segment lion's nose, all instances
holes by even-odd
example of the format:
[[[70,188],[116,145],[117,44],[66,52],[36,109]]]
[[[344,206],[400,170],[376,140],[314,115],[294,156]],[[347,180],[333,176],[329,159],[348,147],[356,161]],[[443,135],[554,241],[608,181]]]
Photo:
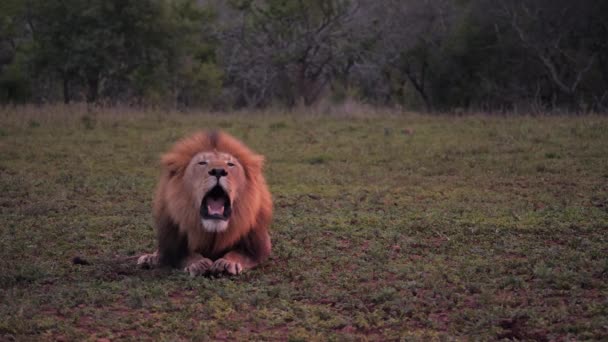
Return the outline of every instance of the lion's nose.
[[[219,178],[223,176],[227,176],[227,172],[222,168],[215,168],[211,170],[210,169],[209,174],[212,176],[218,177]]]

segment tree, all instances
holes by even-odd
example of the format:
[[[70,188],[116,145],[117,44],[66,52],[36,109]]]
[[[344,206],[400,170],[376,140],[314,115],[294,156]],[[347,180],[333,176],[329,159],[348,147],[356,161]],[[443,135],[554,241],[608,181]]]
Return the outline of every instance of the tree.
[[[5,102],[25,102],[28,98],[30,94],[30,84],[28,79],[25,55],[28,46],[20,44],[24,38],[28,35],[25,25],[25,14],[23,1],[19,0],[7,0],[0,3],[0,103]]]
[[[607,14],[605,5],[601,5],[596,1],[580,1],[575,4],[569,1],[507,1],[503,2],[503,15],[517,35],[521,44],[537,61],[542,69],[552,89],[551,98],[552,103],[566,102],[574,107],[578,107],[580,101],[585,101],[582,88],[589,74],[597,68],[598,61],[606,51],[602,51],[602,44],[608,36],[599,37],[595,30],[606,31],[605,16],[598,17],[598,12]],[[588,38],[595,36],[595,40]]]
[[[407,1],[391,0],[380,3],[375,3],[370,9],[371,15],[376,18],[382,18],[374,29],[378,31],[376,46],[366,60],[367,65],[376,65],[381,75],[380,82],[390,85],[387,96],[388,101],[402,103],[406,102],[405,94],[409,85],[419,96],[427,110],[431,111],[434,107],[434,101],[430,81],[437,56],[441,51],[453,26],[455,11],[450,1]]]
[[[256,106],[270,103],[274,99],[282,99],[283,103],[292,106],[300,101],[307,105],[313,104],[332,79],[334,73],[352,66],[358,52],[356,48],[352,48],[352,32],[348,24],[357,11],[357,6],[347,0],[316,1],[287,0],[270,0],[262,2],[244,1],[233,3],[233,8],[239,12],[241,20],[223,33],[224,49],[223,54],[230,83],[237,89],[245,105]]]
[[[39,0],[25,1],[11,0],[13,11],[0,11],[0,25],[11,29],[1,31],[9,33],[0,35],[0,82],[15,78],[16,70],[25,71],[26,79],[35,79],[34,84],[50,84],[38,92],[52,97],[54,84],[60,85],[63,101],[67,103],[75,99],[94,102],[103,97],[113,100],[150,99],[161,101],[166,98],[196,104],[221,87],[222,72],[215,64],[215,43],[206,29],[213,20],[213,12],[200,6],[193,0],[55,0],[51,1]],[[0,10],[7,8],[6,3]],[[3,58],[7,50],[8,57]],[[6,97],[15,97],[14,93]]]

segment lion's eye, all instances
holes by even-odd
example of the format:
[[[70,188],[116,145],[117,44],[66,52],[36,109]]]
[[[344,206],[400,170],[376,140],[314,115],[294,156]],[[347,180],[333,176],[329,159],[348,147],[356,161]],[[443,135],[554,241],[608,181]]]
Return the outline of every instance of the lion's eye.
[[[234,167],[236,165],[234,163],[230,162],[229,162],[226,164],[230,167]]]
[[[201,165],[207,165],[208,164],[207,161],[202,161],[197,164]]]

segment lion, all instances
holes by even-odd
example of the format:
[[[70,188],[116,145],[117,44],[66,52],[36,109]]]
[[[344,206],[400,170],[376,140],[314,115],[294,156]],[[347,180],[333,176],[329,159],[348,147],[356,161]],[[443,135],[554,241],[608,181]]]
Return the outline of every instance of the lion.
[[[161,158],[162,171],[154,199],[153,214],[157,235],[157,250],[153,253],[140,256],[136,264],[146,268],[165,266],[182,269],[192,276],[225,274],[234,275],[255,267],[268,258],[272,249],[269,231],[272,215],[272,199],[262,172],[264,157],[255,153],[235,138],[221,131],[200,132],[179,141]]]

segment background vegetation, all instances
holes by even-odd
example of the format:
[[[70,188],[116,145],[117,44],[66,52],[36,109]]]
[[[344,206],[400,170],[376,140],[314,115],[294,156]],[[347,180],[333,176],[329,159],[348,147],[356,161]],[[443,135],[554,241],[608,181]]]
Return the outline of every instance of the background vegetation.
[[[220,116],[118,111],[88,112],[84,107],[43,107],[0,111],[0,340],[232,340],[430,340],[445,339],[482,340],[608,340],[608,169],[607,118],[591,116],[517,117],[458,117],[378,114],[344,118],[295,114],[247,113]],[[273,256],[262,267],[235,278],[191,278],[178,270],[137,270],[134,257],[155,247],[150,205],[159,170],[157,157],[177,139],[198,127],[219,127],[234,134],[267,156],[266,175],[274,197]]]
[[[198,0],[3,0],[0,6],[0,103],[45,103],[81,101],[143,105],[160,105],[171,108],[200,107],[223,109],[277,105],[293,106],[350,101],[428,110],[500,109],[526,112],[559,109],[605,112],[608,102],[608,3],[602,0],[434,0],[374,0]]]
[[[305,340],[435,340],[439,339],[608,340],[608,169],[607,118],[585,112],[607,113],[608,91],[608,2],[600,0],[309,0],[1,0],[0,5],[0,340]],[[155,249],[150,204],[158,172],[158,158],[174,141],[197,128],[219,128],[229,131],[268,157],[266,175],[274,197],[273,256],[261,267],[236,278],[191,278],[177,270],[141,270],[134,267],[137,255]],[[423,116],[407,113],[404,109],[439,112],[576,113],[580,116]]]

